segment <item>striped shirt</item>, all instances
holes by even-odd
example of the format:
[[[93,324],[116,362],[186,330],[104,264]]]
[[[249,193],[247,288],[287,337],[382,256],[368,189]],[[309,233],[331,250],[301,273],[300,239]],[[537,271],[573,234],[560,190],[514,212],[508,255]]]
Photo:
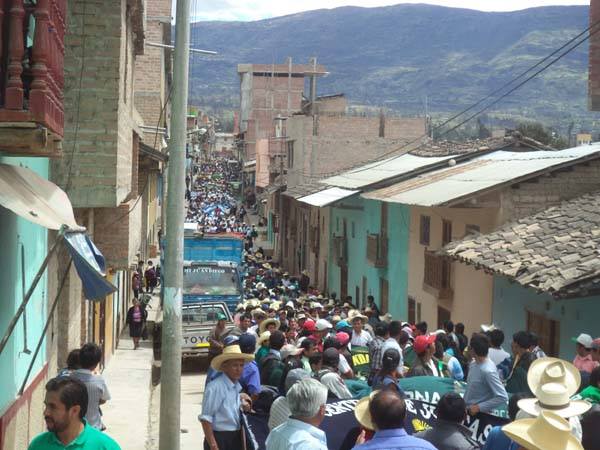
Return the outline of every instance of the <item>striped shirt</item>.
[[[88,396],[88,406],[85,418],[91,427],[101,430],[103,427],[100,411],[100,402],[110,400],[110,395],[104,379],[101,375],[97,375],[86,369],[79,369],[72,372],[71,376],[81,381],[86,385]]]

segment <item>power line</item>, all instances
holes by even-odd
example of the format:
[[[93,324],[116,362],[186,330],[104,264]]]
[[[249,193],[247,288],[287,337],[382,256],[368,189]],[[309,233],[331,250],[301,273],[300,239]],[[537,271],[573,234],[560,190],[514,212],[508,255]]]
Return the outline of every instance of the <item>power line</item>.
[[[496,104],[531,80],[554,64],[583,43],[600,30],[600,20],[591,25],[561,46],[513,79],[467,108],[456,114],[442,123],[433,128],[433,131],[438,130],[446,125],[450,122],[465,114],[485,102],[511,85],[567,47],[569,48],[547,64],[513,88],[457,125],[442,133],[440,137],[445,135],[453,131]],[[368,167],[363,167],[358,169],[354,169],[353,173],[359,172],[371,169],[386,162],[382,159],[407,148],[428,136],[428,134],[422,134],[422,135],[403,145],[381,155]],[[331,173],[323,173],[309,174],[301,172],[303,176],[314,179],[334,175]],[[587,32],[590,31],[588,35],[571,47],[568,47]],[[409,151],[414,151],[424,146],[422,142],[420,145]],[[365,162],[360,165],[370,164]]]

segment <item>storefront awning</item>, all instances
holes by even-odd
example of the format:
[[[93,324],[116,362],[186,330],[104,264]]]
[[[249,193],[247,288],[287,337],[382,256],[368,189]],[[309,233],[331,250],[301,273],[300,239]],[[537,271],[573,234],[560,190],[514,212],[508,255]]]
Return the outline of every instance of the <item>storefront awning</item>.
[[[360,192],[357,190],[348,190],[335,187],[331,187],[320,191],[297,199],[300,202],[319,207],[327,206],[345,198],[352,196]]]
[[[53,183],[41,177],[31,170],[26,168],[7,164],[0,164],[0,205],[12,211],[16,214],[32,222],[52,230],[59,230],[63,225],[72,231],[84,231],[85,227],[80,227],[75,220],[71,204],[66,193]]]
[[[85,233],[85,228],[76,223],[71,203],[66,193],[53,183],[41,177],[30,169],[18,166],[6,164],[0,164],[0,205],[10,210],[21,217],[48,229],[64,232],[63,236],[82,282],[85,295],[88,300],[100,300],[116,290],[114,286],[105,279],[105,267],[104,258],[101,253]]]

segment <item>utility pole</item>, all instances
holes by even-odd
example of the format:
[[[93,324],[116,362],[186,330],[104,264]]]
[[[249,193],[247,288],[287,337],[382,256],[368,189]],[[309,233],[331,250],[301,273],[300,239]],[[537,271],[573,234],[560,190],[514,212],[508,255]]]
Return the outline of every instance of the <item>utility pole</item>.
[[[169,155],[166,231],[163,308],[161,382],[159,450],[180,450],[181,340],[181,317],[183,274],[183,242],[185,209],[184,205],[185,185],[185,163],[188,90],[189,52],[190,40],[190,0],[177,0],[176,13],[176,34],[174,54],[174,69],[171,128],[171,137],[168,145]]]

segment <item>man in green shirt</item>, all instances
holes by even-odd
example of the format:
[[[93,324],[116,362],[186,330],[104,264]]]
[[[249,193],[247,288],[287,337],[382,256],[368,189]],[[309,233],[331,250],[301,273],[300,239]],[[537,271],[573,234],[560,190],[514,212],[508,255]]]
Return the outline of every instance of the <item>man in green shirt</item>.
[[[88,397],[86,386],[81,381],[68,377],[60,377],[50,380],[46,385],[44,417],[48,431],[41,434],[34,438],[30,444],[27,450],[58,450],[76,448],[82,450],[121,450],[119,445],[110,437],[88,425],[84,418],[87,409]]]

